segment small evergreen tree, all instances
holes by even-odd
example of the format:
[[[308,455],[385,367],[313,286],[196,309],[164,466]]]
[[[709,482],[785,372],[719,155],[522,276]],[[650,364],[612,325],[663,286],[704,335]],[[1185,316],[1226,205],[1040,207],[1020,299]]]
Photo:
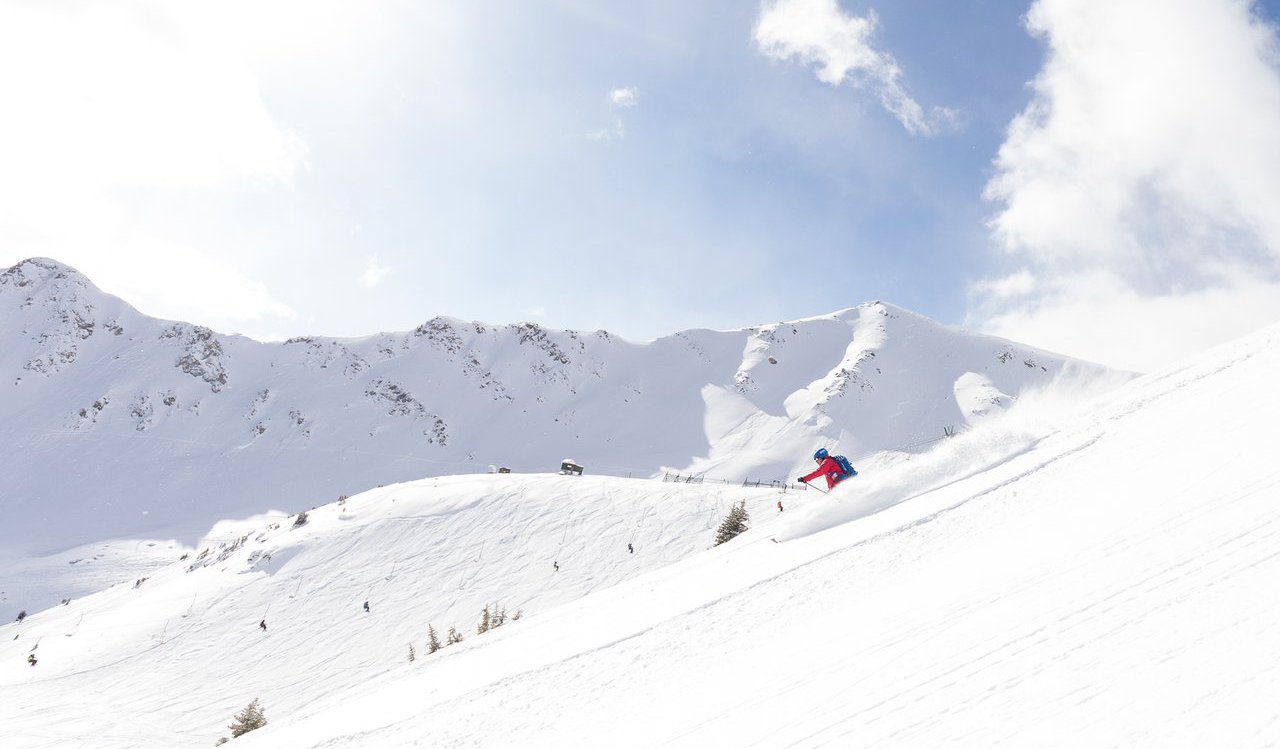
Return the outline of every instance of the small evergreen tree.
[[[259,704],[259,699],[255,698],[247,707],[235,716],[234,721],[229,727],[234,738],[261,727],[267,723],[265,715]]]
[[[298,514],[296,518],[294,523],[294,527],[298,527],[304,525],[308,522],[308,517],[307,512],[303,511]]]
[[[409,662],[414,662],[416,659],[416,654],[414,646],[410,642],[409,647],[409,651],[408,658]]]
[[[484,634],[490,629],[491,619],[490,611],[488,605],[486,604],[483,611],[481,620],[477,628],[478,634]]]
[[[16,621],[21,622],[26,618],[27,614],[26,610],[22,610],[18,615]]]
[[[748,529],[749,525],[749,515],[745,508],[745,499],[733,506],[724,520],[719,526],[715,540],[715,545],[719,545],[728,541]]]
[[[463,641],[463,637],[457,631],[455,627],[451,627],[447,635],[447,644],[454,644]]]
[[[433,626],[429,625],[428,642],[429,654],[438,651],[442,646],[435,631]]]
[[[495,604],[494,611],[490,623],[491,628],[501,627],[505,622],[507,615],[504,607],[500,608]]]

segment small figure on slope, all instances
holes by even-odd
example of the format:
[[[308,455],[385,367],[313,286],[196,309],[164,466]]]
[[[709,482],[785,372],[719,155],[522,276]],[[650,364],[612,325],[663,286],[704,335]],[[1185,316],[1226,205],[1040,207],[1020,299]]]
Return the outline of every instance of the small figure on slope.
[[[37,665],[37,659],[34,653],[30,653],[27,660],[30,665],[33,666]]]
[[[369,603],[368,601],[365,601],[363,605],[363,610],[366,612],[370,612],[370,608]]]
[[[813,460],[818,463],[817,469],[810,473],[797,479],[800,483],[806,483],[820,476],[826,476],[828,490],[832,489],[840,482],[857,474],[842,456],[830,456],[826,448],[821,448],[814,453]]]
[[[264,618],[260,622],[259,626],[262,631],[266,631],[267,630],[267,626]]]

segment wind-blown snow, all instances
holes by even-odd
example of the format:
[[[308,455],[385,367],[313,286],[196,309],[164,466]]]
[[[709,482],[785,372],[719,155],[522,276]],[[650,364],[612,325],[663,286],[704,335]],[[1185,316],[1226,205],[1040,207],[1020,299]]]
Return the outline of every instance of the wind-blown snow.
[[[556,746],[1262,746],[1280,743],[1280,525],[1280,465],[1276,464],[1280,326],[1171,370],[1141,378],[1086,408],[1074,401],[1055,421],[1014,408],[926,453],[891,457],[828,495],[608,478],[505,475],[430,479],[375,490],[313,511],[306,526],[256,524],[239,547],[168,566],[137,587],[121,586],[0,628],[0,723],[8,746],[206,746],[224,734],[232,714],[259,696],[271,723],[235,741],[245,747]],[[707,550],[719,518],[737,500],[746,500],[755,527],[727,544]],[[524,609],[525,617],[482,635],[473,629],[483,602]],[[465,642],[425,655],[427,624],[464,629]],[[38,666],[22,662],[37,642]]]

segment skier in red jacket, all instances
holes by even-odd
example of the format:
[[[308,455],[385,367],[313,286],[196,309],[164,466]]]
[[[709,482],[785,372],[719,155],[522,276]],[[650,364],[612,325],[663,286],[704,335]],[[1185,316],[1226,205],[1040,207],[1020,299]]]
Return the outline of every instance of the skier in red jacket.
[[[806,483],[820,476],[826,476],[828,491],[847,476],[838,463],[831,457],[825,448],[821,448],[814,453],[813,460],[819,464],[816,470],[809,474],[798,478],[799,483]]]

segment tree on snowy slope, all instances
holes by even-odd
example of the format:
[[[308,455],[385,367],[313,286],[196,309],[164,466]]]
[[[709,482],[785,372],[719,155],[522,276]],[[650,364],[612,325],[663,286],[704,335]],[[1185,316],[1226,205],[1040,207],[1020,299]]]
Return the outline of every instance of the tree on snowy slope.
[[[442,646],[438,638],[437,634],[432,625],[429,625],[428,638],[428,650],[429,654],[438,651]]]
[[[229,727],[234,738],[261,727],[268,722],[259,704],[259,699],[255,698],[247,707],[235,716],[234,721]]]
[[[719,545],[730,540],[749,528],[749,515],[745,508],[745,499],[741,502],[731,508],[729,513],[719,526],[715,540],[715,545]]]

